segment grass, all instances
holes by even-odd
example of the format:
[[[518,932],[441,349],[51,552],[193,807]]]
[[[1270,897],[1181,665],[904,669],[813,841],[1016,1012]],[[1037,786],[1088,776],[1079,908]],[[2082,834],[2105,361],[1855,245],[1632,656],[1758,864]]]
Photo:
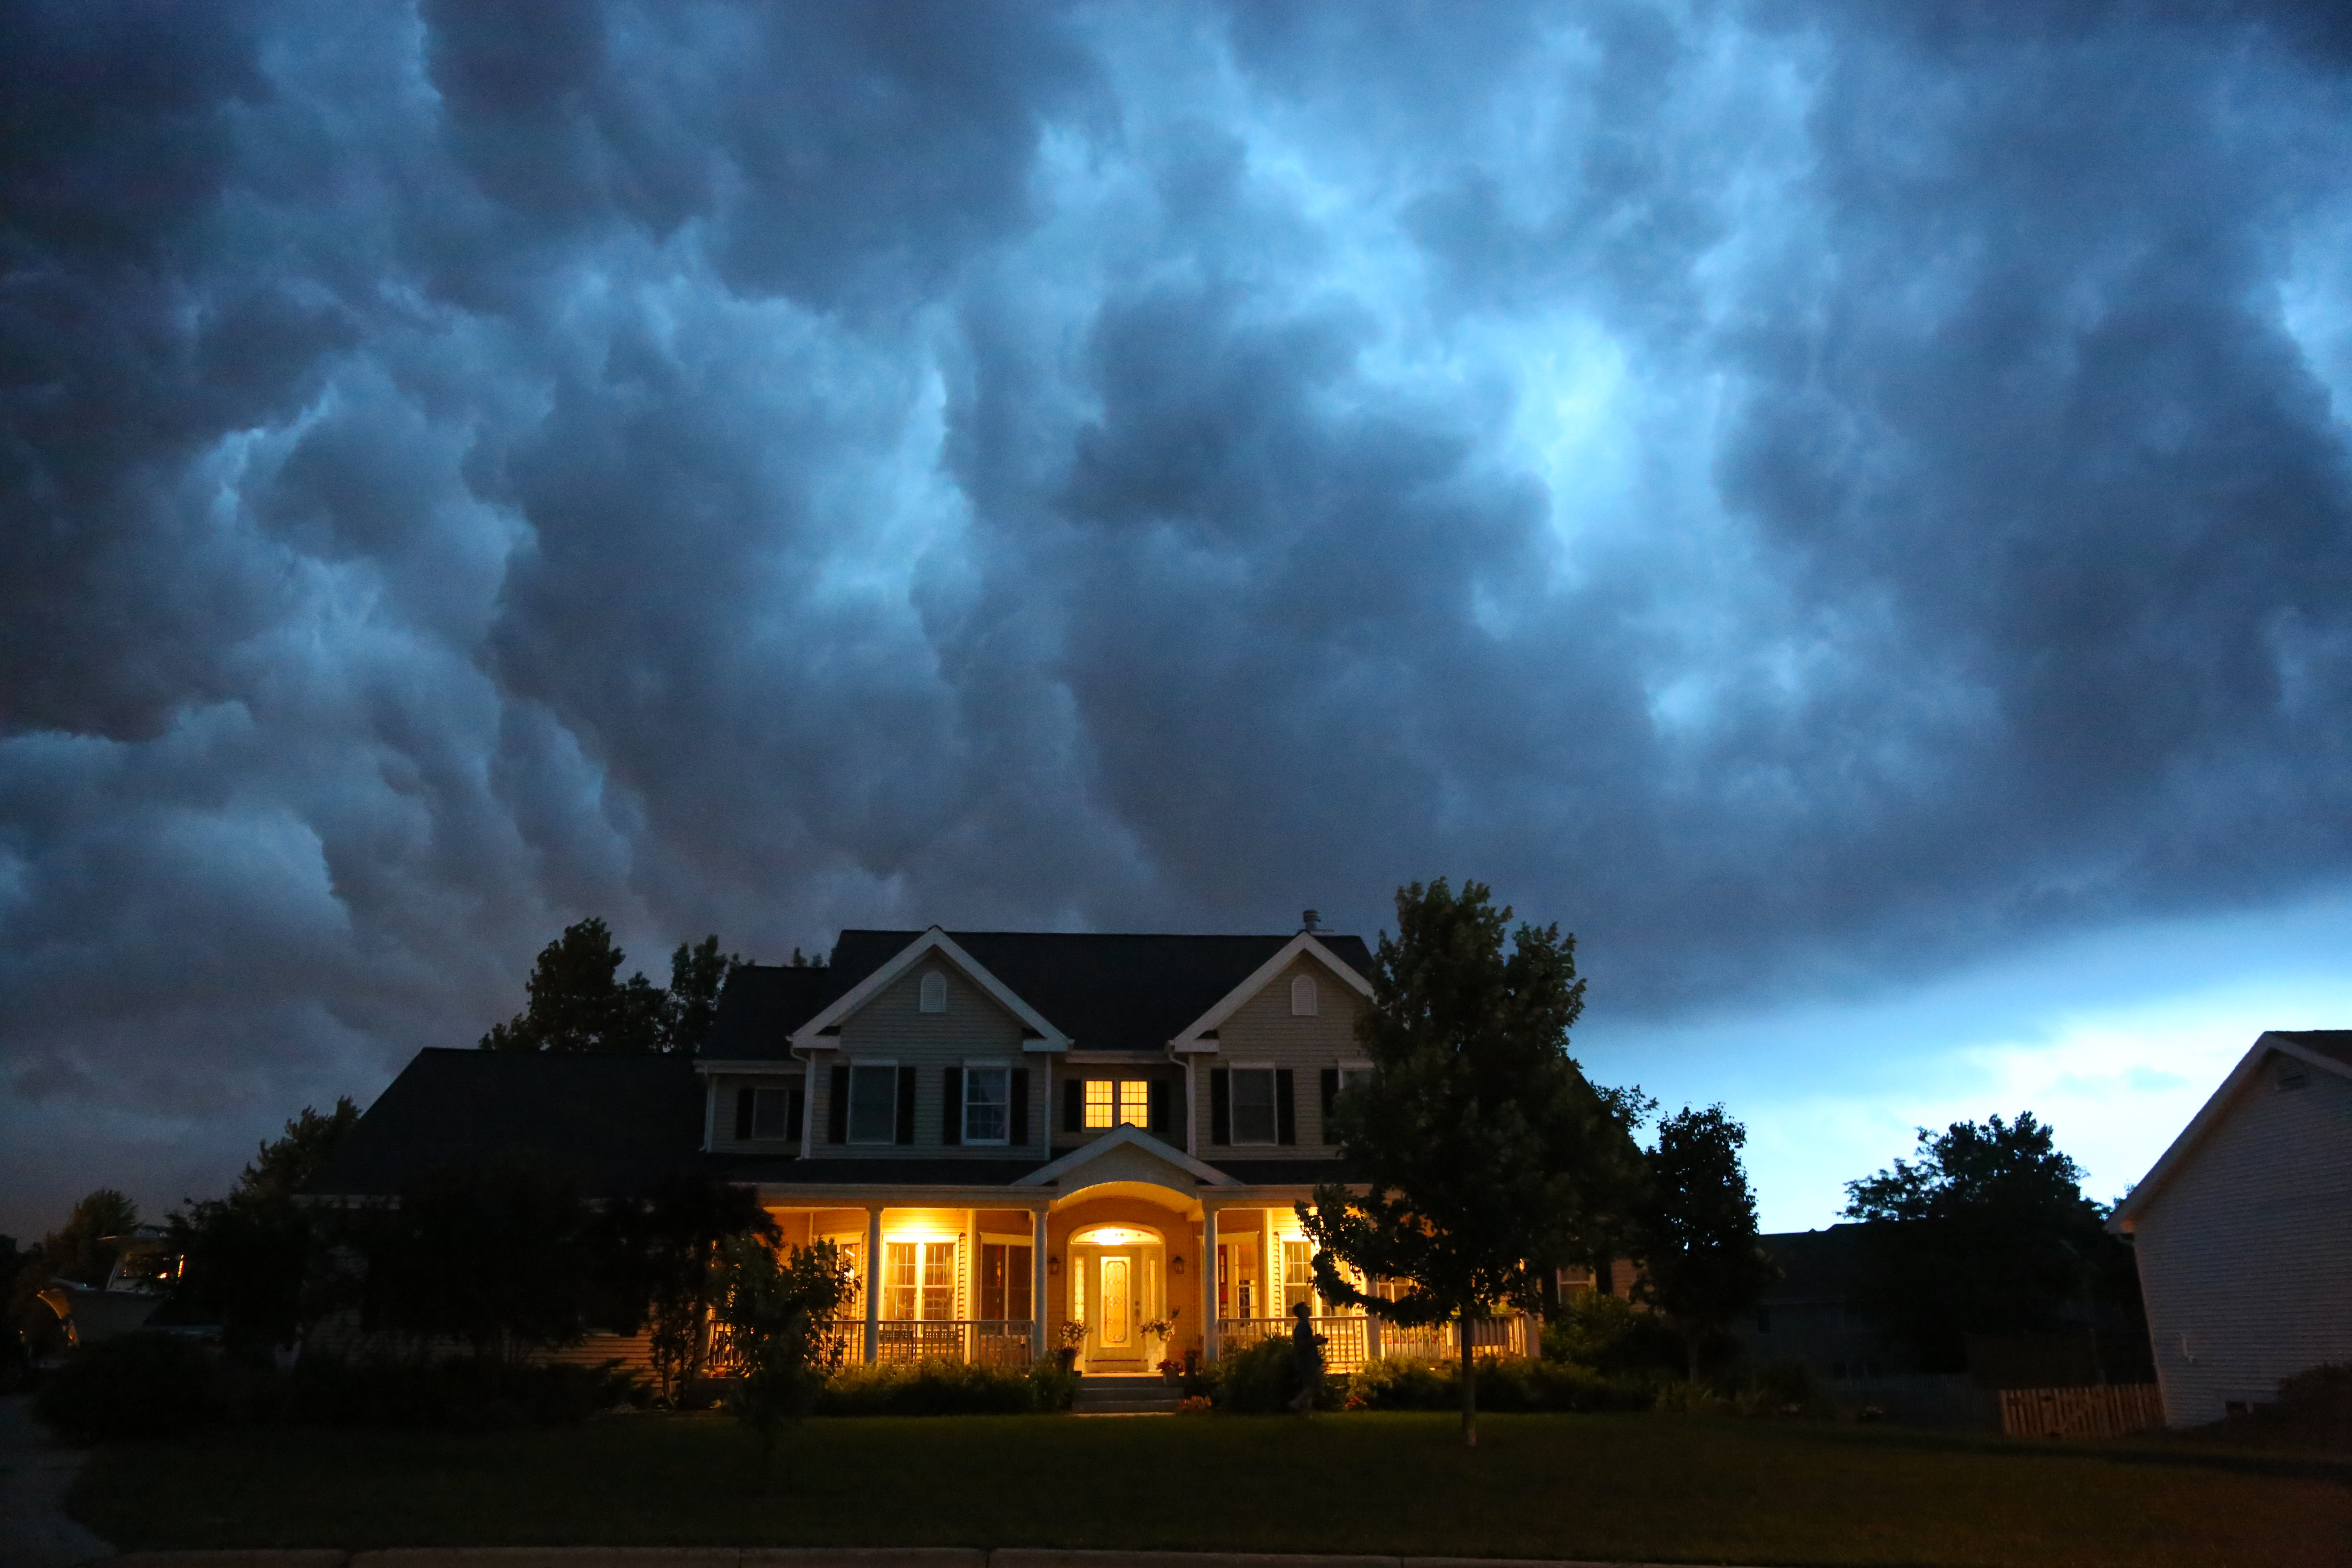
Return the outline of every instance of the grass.
[[[1482,1448],[1465,1452],[1448,1416],[1359,1414],[1315,1419],[1084,1420],[1032,1416],[818,1421],[787,1436],[775,1494],[759,1495],[754,1442],[724,1416],[646,1416],[549,1430],[470,1436],[278,1428],[100,1449],[71,1495],[73,1513],[122,1548],[554,1544],[1027,1545],[1574,1557],[1743,1563],[2070,1565],[2342,1564],[2352,1536],[2352,1459],[2232,1451],[2151,1438],[2095,1447],[1825,1424],[1648,1416],[1482,1416]]]

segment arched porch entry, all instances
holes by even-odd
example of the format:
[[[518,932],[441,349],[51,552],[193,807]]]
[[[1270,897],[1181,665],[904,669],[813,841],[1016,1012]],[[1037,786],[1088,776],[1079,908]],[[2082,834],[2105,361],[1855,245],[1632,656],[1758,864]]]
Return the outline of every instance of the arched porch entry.
[[[1048,1301],[1056,1321],[1056,1342],[1076,1344],[1079,1369],[1097,1375],[1149,1374],[1164,1360],[1180,1360],[1201,1348],[1200,1206],[1196,1201],[1156,1184],[1116,1180],[1084,1187],[1057,1198],[1048,1219]]]

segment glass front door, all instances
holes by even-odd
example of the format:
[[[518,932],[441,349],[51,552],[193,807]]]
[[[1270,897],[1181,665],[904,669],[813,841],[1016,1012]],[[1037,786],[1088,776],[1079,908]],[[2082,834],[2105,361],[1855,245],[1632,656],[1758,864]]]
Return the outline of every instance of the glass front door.
[[[1138,1291],[1139,1278],[1137,1255],[1123,1251],[1108,1251],[1098,1254],[1095,1265],[1091,1308],[1087,1320],[1088,1333],[1087,1360],[1090,1367],[1101,1367],[1108,1363],[1142,1363]]]

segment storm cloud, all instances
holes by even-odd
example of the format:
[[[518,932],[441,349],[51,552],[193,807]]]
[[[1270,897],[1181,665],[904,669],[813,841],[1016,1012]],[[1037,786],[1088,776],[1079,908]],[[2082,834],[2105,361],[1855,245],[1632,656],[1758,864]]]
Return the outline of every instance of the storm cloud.
[[[1402,880],[1466,874],[1580,936],[1597,1005],[1625,1019],[1906,978],[2146,915],[2262,908],[2343,885],[2352,866],[2352,31],[2335,6],[1848,5],[1235,6],[424,4],[415,8],[57,2],[0,6],[0,1136],[16,1226],[97,1182],[216,1187],[247,1143],[305,1101],[372,1091],[420,1046],[466,1044],[516,1006],[529,956],[567,920],[603,913],[657,980],[669,944],[709,931],[766,960],[853,924],[1284,930],[1303,905],[1370,935]]]

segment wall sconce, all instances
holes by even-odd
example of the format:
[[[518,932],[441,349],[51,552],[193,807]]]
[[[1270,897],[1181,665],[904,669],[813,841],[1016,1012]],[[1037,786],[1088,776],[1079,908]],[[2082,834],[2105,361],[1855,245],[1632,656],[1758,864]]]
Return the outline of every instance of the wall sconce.
[[[1058,1276],[1061,1270],[1061,1260],[1059,1255],[1049,1255],[1047,1266],[1049,1276]]]
[[[1175,1255],[1171,1258],[1170,1268],[1172,1275],[1182,1277],[1186,1268],[1184,1258],[1181,1255]]]

